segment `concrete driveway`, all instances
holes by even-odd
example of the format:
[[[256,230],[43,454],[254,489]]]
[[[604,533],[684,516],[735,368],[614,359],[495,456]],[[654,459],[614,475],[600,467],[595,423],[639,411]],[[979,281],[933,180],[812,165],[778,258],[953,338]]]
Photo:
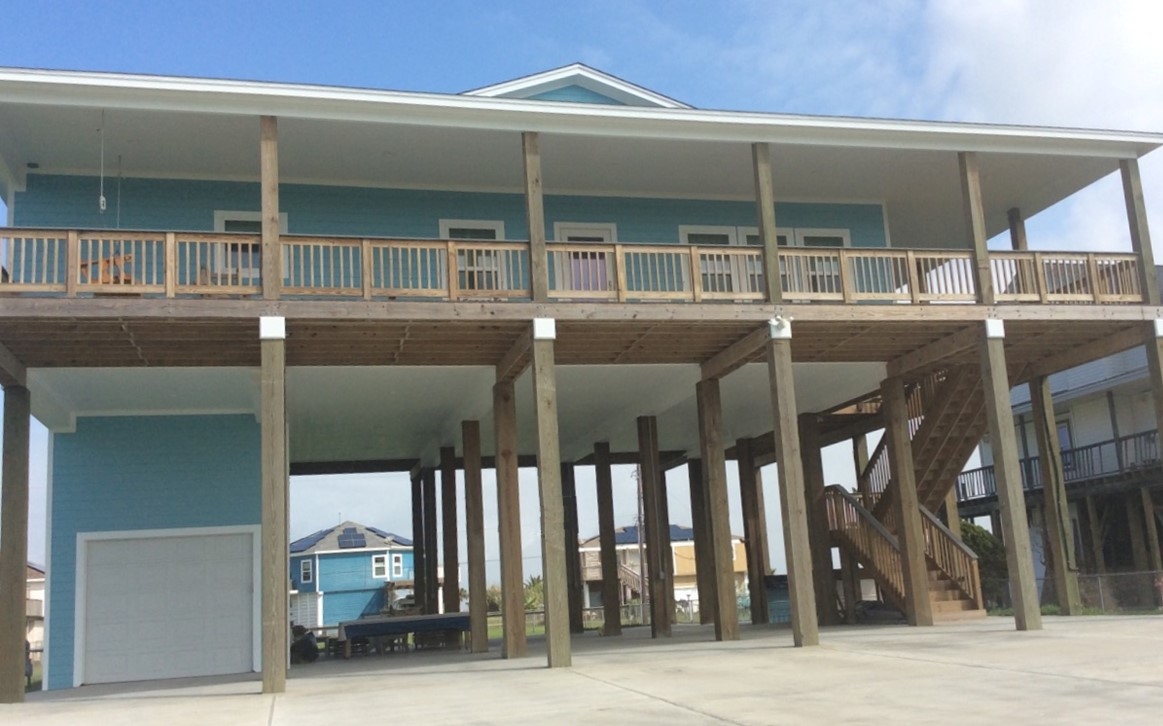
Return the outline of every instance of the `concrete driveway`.
[[[475,655],[453,652],[394,654],[325,661],[294,668],[285,695],[260,696],[258,678],[196,679],[137,685],[99,686],[30,695],[27,704],[0,707],[0,723],[129,725],[164,724],[236,724],[303,725],[375,723],[440,724],[585,724],[992,723],[1163,723],[1163,616],[1046,618],[1043,632],[1017,633],[1009,617],[917,629],[899,625],[826,628],[818,648],[793,649],[788,629],[744,626],[741,642],[714,643],[710,627],[676,626],[673,639],[650,641],[648,629],[628,629],[622,638],[574,637],[574,667],[552,671],[544,668],[543,644],[532,642],[530,658],[505,662],[494,653]]]

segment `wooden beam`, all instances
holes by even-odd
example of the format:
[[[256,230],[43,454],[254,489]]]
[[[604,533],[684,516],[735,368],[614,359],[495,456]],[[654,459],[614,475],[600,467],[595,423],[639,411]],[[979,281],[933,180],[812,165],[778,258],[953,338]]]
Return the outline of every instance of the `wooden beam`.
[[[1096,501],[1092,494],[1085,497],[1087,512],[1087,520],[1090,533],[1090,542],[1094,566],[1096,574],[1106,574],[1104,547],[1104,520],[1098,516]]]
[[[1134,571],[1142,572],[1147,570],[1149,561],[1144,530],[1144,522],[1146,513],[1142,510],[1140,498],[1132,491],[1125,494],[1123,498],[1131,548],[1132,559]]]
[[[548,298],[549,281],[545,226],[539,134],[535,132],[523,132],[522,137],[524,168],[526,212],[527,213],[532,295],[534,302],[546,302]]]
[[[470,628],[469,645],[474,654],[488,651],[488,617],[484,533],[480,423],[474,419],[462,422],[462,446],[464,457],[464,482]]]
[[[950,487],[945,499],[944,506],[946,526],[958,541],[963,541],[962,526],[962,521],[959,512],[957,493],[957,486]]]
[[[1029,371],[1029,377],[1046,376],[1135,347],[1143,343],[1143,329],[1139,324],[1124,329],[1085,345],[1074,347],[1064,351],[1057,352],[1032,362]]]
[[[782,289],[779,265],[771,155],[771,145],[767,143],[754,143],[752,147],[753,165],[758,226],[763,247],[763,265],[766,290],[766,300],[776,304],[782,303]]]
[[[659,457],[663,469],[673,468],[686,462],[687,453],[683,450],[660,450]],[[639,451],[612,452],[608,452],[608,462],[612,465],[636,465],[640,463]],[[595,465],[596,459],[595,454],[589,454],[576,460],[575,464],[579,466],[588,466]]]
[[[966,230],[966,236],[970,244],[974,262],[973,273],[978,302],[987,305],[994,305],[995,299],[987,243],[987,237],[982,198],[979,165],[976,152],[959,152],[958,156]]]
[[[1016,207],[1007,210],[1007,215],[1012,249],[1016,251],[1028,251],[1028,243],[1024,219],[1020,209]]]
[[[1018,630],[1041,630],[1041,613],[1036,591],[1024,495],[1016,446],[1016,436],[1010,402],[1010,384],[1007,373],[1003,338],[991,333],[987,326],[980,344],[980,362],[991,442],[994,448],[994,469],[1016,626]]]
[[[1132,248],[1140,257],[1139,274],[1140,287],[1144,295],[1144,302],[1149,305],[1156,306],[1160,305],[1160,293],[1149,229],[1142,183],[1137,159],[1124,159],[1119,162],[1129,226]]]
[[[838,624],[838,611],[836,607],[836,587],[831,550],[831,539],[824,502],[825,483],[818,424],[813,414],[798,415],[798,423],[804,487],[804,499],[807,518],[812,564],[812,577],[819,623],[825,625]]]
[[[560,469],[561,488],[564,514],[565,550],[568,599],[569,628],[571,633],[579,634],[584,633],[583,612],[583,604],[585,584],[582,579],[579,545],[579,530],[575,472],[575,468],[573,462],[561,462]]]
[[[515,381],[525,370],[529,366],[532,340],[531,333],[524,331],[496,366],[496,373],[497,381]]]
[[[441,500],[442,516],[441,528],[444,569],[442,593],[444,613],[460,612],[460,597],[457,507],[456,464],[455,447],[441,447],[440,453]]]
[[[30,396],[28,388],[7,383],[4,387],[2,486],[0,490],[0,703],[19,703],[24,700],[25,666],[27,549],[29,510],[29,466]]]
[[[1154,573],[1163,573],[1163,555],[1160,551],[1160,540],[1156,518],[1156,507],[1149,487],[1140,487],[1140,492],[1146,527],[1146,543],[1148,551],[1148,565]]]
[[[503,625],[502,658],[518,658],[527,655],[527,646],[524,603],[524,591],[517,450],[518,442],[514,386],[512,382],[499,382],[494,385],[494,422],[496,471],[498,506],[499,549],[501,576]]]
[[[643,504],[643,518],[645,526],[647,566],[647,585],[651,619],[651,634],[653,638],[671,636],[671,613],[674,604],[667,602],[665,559],[671,556],[670,548],[664,546],[663,527],[669,527],[662,519],[662,506],[659,499],[665,495],[662,482],[662,474],[658,454],[657,419],[652,416],[641,416],[636,420],[641,461],[639,472]]]
[[[790,327],[784,337],[774,337],[766,344],[774,421],[776,455],[780,463],[779,486],[789,589],[793,642],[796,647],[818,645],[819,629],[813,583],[813,563],[810,543],[808,513],[804,495],[804,475],[800,447],[790,333]]]
[[[763,578],[766,573],[764,569],[765,556],[763,551],[766,547],[765,524],[763,520],[759,492],[758,472],[750,452],[750,440],[745,438],[737,439],[739,485],[744,531],[744,543],[747,561],[751,623],[756,624],[766,624],[769,619],[765,584]]]
[[[593,456],[596,482],[602,583],[602,594],[604,621],[602,633],[607,636],[621,635],[621,591],[616,544],[616,539],[609,444],[605,442],[594,443],[594,452]]]
[[[703,477],[704,463],[701,458],[688,460],[688,478],[690,489],[690,505],[694,538],[696,575],[696,586],[698,591],[700,624],[714,623],[717,599],[714,572],[714,559],[711,545],[707,495]]]
[[[264,694],[285,692],[289,650],[288,587],[289,557],[288,520],[289,461],[287,454],[285,332],[279,335],[277,322],[267,328],[268,322],[265,318],[260,324],[261,350],[260,392],[262,511],[262,567],[261,571],[262,619],[261,645],[262,690]]]
[[[889,378],[884,381],[881,388],[885,417],[885,435],[887,437],[895,494],[891,497],[898,525],[897,530],[905,589],[906,620],[912,626],[928,626],[934,624],[919,500],[917,496],[915,466],[909,432],[909,419],[904,392],[904,382],[899,378]]]
[[[721,397],[719,379],[704,379],[697,384],[696,391],[701,450],[704,463],[702,478],[706,492],[708,534],[711,568],[710,575],[714,580],[714,608],[715,638],[719,641],[739,639],[738,617],[735,594],[733,539],[730,529],[725,461],[723,453]]]
[[[419,465],[419,459],[401,459],[363,460],[290,462],[290,476],[307,476],[364,473],[389,473],[410,472]]]
[[[916,371],[923,370],[940,363],[949,358],[974,349],[979,341],[980,333],[978,326],[970,325],[955,333],[940,339],[889,362],[886,367],[888,378],[899,377],[903,378]]]
[[[5,345],[0,344],[0,386],[6,388],[16,386],[22,387],[26,386],[27,376],[26,366]]]
[[[262,296],[264,300],[277,300],[280,296],[282,277],[280,226],[278,138],[277,119],[273,116],[260,116],[260,127],[261,231]]]
[[[770,335],[768,325],[763,325],[729,346],[702,364],[701,369],[702,379],[721,378],[743,366],[761,352]]]
[[[560,460],[557,413],[558,409],[553,334],[547,330],[537,330],[542,321],[535,319],[532,372],[538,460],[538,480],[540,497],[545,623],[547,663],[550,668],[571,666],[571,655],[564,533],[565,529],[560,477]]]
[[[1079,615],[1082,611],[1074,547],[1073,526],[1069,511],[1055,411],[1048,377],[1035,377],[1029,384],[1033,424],[1039,456],[1041,483],[1043,488],[1045,536],[1051,551],[1051,565],[1055,591],[1061,615]]]

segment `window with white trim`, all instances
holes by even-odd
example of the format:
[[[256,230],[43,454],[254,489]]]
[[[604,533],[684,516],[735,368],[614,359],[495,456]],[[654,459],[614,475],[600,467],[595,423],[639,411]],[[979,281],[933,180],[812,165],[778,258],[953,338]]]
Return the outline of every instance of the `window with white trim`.
[[[254,211],[216,210],[214,214],[214,228],[216,232],[236,233],[256,235],[260,238],[254,242],[226,242],[217,244],[214,255],[214,275],[229,275],[229,281],[217,281],[216,284],[257,284],[261,279],[261,255],[262,213]],[[281,213],[279,217],[281,235],[287,233],[287,213]],[[284,276],[286,272],[284,259]]]
[[[464,249],[457,252],[457,287],[462,290],[496,290],[501,281],[498,277],[501,267],[501,256],[493,251]],[[453,240],[500,241],[505,239],[504,221],[494,220],[439,219],[440,239]]]
[[[393,578],[402,578],[404,573],[403,560],[403,554],[399,553],[394,553],[391,555],[392,575]]]
[[[504,221],[491,220],[439,219],[440,239],[457,240],[481,240],[500,241],[505,239]]]
[[[617,240],[617,231],[615,223],[591,223],[569,222],[554,222],[554,239],[558,242],[589,243],[611,243]]]
[[[387,579],[387,556],[382,554],[372,556],[372,575],[374,579]]]
[[[308,584],[313,582],[313,561],[310,559],[304,559],[300,561],[300,584]]]

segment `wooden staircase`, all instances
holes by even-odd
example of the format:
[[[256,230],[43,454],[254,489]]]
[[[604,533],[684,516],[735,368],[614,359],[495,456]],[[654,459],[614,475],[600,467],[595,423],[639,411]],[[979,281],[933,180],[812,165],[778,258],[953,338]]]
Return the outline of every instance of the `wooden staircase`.
[[[875,580],[887,602],[904,612],[905,606],[905,587],[899,542],[886,526],[861,504],[858,498],[841,487],[833,485],[825,488],[825,503],[832,543],[842,548],[859,563],[863,570]],[[960,541],[927,509],[922,507],[922,531],[925,537],[926,559],[929,571],[929,594],[935,622],[984,617],[986,613],[982,606],[982,592],[976,554]]]

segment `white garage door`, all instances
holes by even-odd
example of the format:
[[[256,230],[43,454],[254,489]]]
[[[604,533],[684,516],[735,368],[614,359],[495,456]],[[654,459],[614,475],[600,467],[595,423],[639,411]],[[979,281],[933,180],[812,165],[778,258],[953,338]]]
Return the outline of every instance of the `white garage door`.
[[[87,542],[84,591],[83,676],[83,683],[113,682],[246,672],[253,670],[253,536],[249,533],[128,539],[94,540]]]

